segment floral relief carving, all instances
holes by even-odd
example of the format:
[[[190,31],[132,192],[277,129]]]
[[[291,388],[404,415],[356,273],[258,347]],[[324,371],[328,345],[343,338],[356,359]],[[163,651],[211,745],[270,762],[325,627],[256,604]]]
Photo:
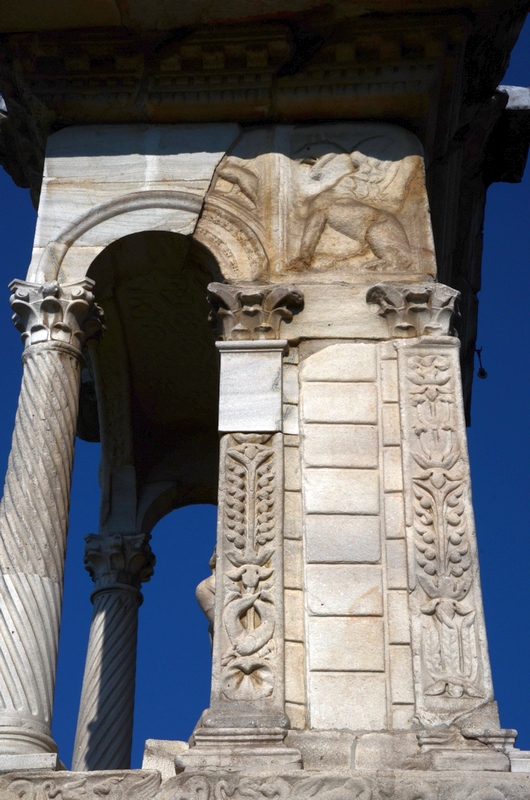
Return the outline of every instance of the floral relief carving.
[[[225,539],[224,555],[228,563],[225,572],[225,593],[223,609],[223,621],[228,640],[221,657],[221,690],[226,699],[254,700],[272,696],[274,689],[274,678],[277,654],[274,636],[277,622],[278,611],[274,594],[276,576],[275,555],[276,520],[275,495],[277,487],[276,464],[277,456],[272,435],[244,434],[233,434],[226,450],[226,497],[224,511]]]
[[[3,800],[66,800],[126,800],[152,800],[160,785],[160,776],[158,772],[123,771],[95,772],[89,773],[64,772],[58,775],[54,773],[12,774],[0,779],[0,793]]]
[[[483,661],[480,649],[476,597],[473,591],[475,578],[473,536],[467,511],[469,477],[463,433],[458,415],[457,379],[452,354],[441,351],[422,352],[408,351],[404,356],[411,464],[411,504],[416,586],[413,593],[421,621],[421,665],[423,692],[427,697],[466,698],[486,698],[487,690],[484,684]]]

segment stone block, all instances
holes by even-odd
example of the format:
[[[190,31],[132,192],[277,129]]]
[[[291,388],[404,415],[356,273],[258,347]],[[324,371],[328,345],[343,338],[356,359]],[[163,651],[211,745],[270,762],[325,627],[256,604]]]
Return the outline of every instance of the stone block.
[[[384,403],[382,406],[383,443],[385,445],[401,445],[401,434],[399,408],[398,403]]]
[[[299,400],[299,391],[298,368],[295,364],[284,364],[283,369],[283,399],[284,403],[294,404],[298,404]]]
[[[304,645],[301,643],[287,641],[285,644],[285,697],[286,701],[300,704],[304,704],[306,700],[305,691],[305,668]]]
[[[378,464],[378,445],[377,428],[372,426],[345,424],[306,424],[303,430],[303,460],[307,466],[327,467],[376,468]]]
[[[304,730],[307,725],[307,710],[305,704],[297,704],[289,702],[285,702],[285,709],[287,715],[288,715],[291,726],[292,729],[299,730]]]
[[[331,564],[321,565],[311,564],[306,567],[306,590],[308,606],[311,614],[321,616],[380,616],[383,612],[381,567],[369,565],[345,565]]]
[[[307,515],[305,520],[306,550],[306,558],[309,563],[379,563],[381,556],[380,531],[380,518],[373,516],[335,515]]]
[[[302,544],[301,540],[286,540],[284,543],[284,587],[294,589],[301,589],[303,585],[303,576],[302,571],[303,567]]]
[[[298,749],[302,755],[304,770],[329,770],[349,773],[352,768],[352,754],[357,738],[355,734],[345,730],[336,731],[332,730],[325,731],[309,730],[293,732],[288,732],[285,742],[290,747]]]
[[[377,376],[376,353],[376,345],[357,343],[340,343],[325,347],[316,353],[306,358],[302,363],[301,372],[303,381],[329,381],[356,382],[375,381]]]
[[[375,673],[366,674],[351,672],[312,672],[309,676],[309,706],[310,724],[311,728],[334,729],[345,728],[351,730],[379,730],[385,727],[386,704],[385,678],[383,674]]]
[[[530,751],[526,751],[514,749],[508,753],[510,759],[511,769],[512,772],[522,773],[530,773]]]
[[[282,412],[281,389],[282,357],[283,344],[274,341],[232,342],[217,342],[221,356],[219,415],[219,430],[223,432],[275,432],[282,430]]]
[[[304,471],[304,494],[307,513],[337,513],[374,515],[379,512],[379,480],[377,470],[346,469],[307,468]]]
[[[298,405],[289,404],[283,403],[283,430],[284,434],[288,434],[299,435],[299,412]]]
[[[383,448],[384,480],[384,488],[385,492],[390,492],[401,491],[403,487],[402,465],[401,458],[401,448],[393,446]]]
[[[387,595],[388,603],[388,618],[389,644],[410,644],[410,624],[408,602],[408,592],[405,590],[390,590]]]
[[[385,342],[381,342],[379,346],[380,348],[380,355],[382,360],[397,359],[397,354],[395,346],[393,341],[389,341]]]
[[[176,774],[175,758],[184,752],[189,749],[189,743],[182,741],[162,740],[148,739],[145,743],[143,756],[142,767],[143,770],[158,770],[164,782]]]
[[[303,592],[298,589],[286,589],[284,596],[285,630],[285,640],[303,642],[305,637],[304,630],[304,599]]]
[[[284,539],[302,539],[302,500],[300,491],[284,491]]]
[[[397,361],[390,360],[386,360],[380,362],[381,384],[381,398],[382,402],[398,402],[399,398],[398,387],[398,372]]]
[[[372,672],[385,671],[383,620],[379,617],[309,617],[308,622],[307,645],[309,657],[309,668],[313,671],[353,671]]]
[[[301,396],[301,417],[304,422],[376,424],[378,415],[377,400],[377,390],[375,384],[365,383],[347,383],[303,382]]]
[[[386,494],[384,498],[385,534],[388,539],[405,538],[405,519],[404,502],[402,493],[394,493],[392,494]]]
[[[284,449],[284,487],[287,492],[299,491],[301,487],[300,460],[300,451],[298,447],[286,447]]]
[[[411,650],[409,645],[389,645],[390,669],[391,697],[393,703],[414,703],[412,660]]]
[[[56,753],[30,753],[12,754],[6,753],[0,754],[0,773],[7,773],[16,771],[35,770],[54,770],[58,769],[60,764]]]
[[[397,734],[384,732],[362,734],[357,743],[355,750],[355,769],[375,771],[385,769],[406,769],[408,759],[420,753],[416,733]]]
[[[392,705],[392,726],[394,730],[408,730],[412,728],[414,724],[415,710],[415,704]]]
[[[395,540],[387,540],[386,544],[387,566],[387,584],[389,589],[408,589],[407,572],[407,564],[405,540],[393,539]]]

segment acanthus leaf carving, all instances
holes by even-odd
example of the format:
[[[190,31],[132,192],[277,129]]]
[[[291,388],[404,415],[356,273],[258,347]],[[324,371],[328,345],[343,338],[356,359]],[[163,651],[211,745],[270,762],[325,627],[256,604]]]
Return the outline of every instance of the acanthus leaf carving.
[[[452,333],[452,322],[455,311],[455,303],[459,296],[459,292],[445,285],[436,283],[428,284],[397,284],[384,282],[377,284],[367,291],[367,303],[379,306],[378,314],[387,321],[390,338],[403,338],[448,335]]]
[[[88,534],[85,538],[85,566],[94,581],[96,591],[114,588],[124,588],[128,586],[138,590],[142,583],[149,581],[153,574],[156,560],[149,544],[150,537],[143,534],[117,535],[104,536],[99,534]]]
[[[87,339],[98,336],[103,329],[103,312],[95,302],[92,290],[94,282],[88,279],[68,284],[60,284],[54,280],[41,284],[35,284],[16,279],[8,285],[12,293],[10,303],[14,312],[13,319],[15,326],[20,332],[25,348],[31,345],[52,342],[70,345],[80,351]]]
[[[217,324],[219,339],[226,341],[269,340],[280,338],[280,325],[282,321],[291,321],[294,311],[303,306],[303,294],[295,285],[273,284],[266,286],[251,286],[243,288],[226,284],[213,283],[208,286],[209,298],[212,308],[211,321]]]

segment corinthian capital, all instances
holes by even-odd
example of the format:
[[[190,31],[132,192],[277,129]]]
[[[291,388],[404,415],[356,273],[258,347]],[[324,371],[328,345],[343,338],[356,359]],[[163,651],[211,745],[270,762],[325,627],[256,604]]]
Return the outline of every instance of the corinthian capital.
[[[86,544],[85,551],[85,566],[94,581],[96,592],[104,589],[131,587],[138,590],[143,582],[149,581],[154,571],[155,557],[149,544],[150,537],[143,534],[105,536],[90,534],[85,537]]]
[[[293,310],[303,306],[303,293],[294,285],[276,284],[261,286],[240,287],[212,282],[208,287],[210,303],[212,307],[211,319],[216,323],[220,340],[226,341],[279,339],[280,321],[290,321],[293,316]]]
[[[95,304],[92,289],[94,282],[88,278],[74,283],[61,284],[54,280],[43,284],[35,284],[19,280],[12,281],[9,286],[12,293],[10,303],[14,312],[13,319],[15,326],[20,332],[25,346],[48,342],[57,342],[70,345],[81,351],[85,341],[101,331],[103,318],[101,309]]]
[[[451,334],[451,323],[454,312],[455,301],[459,296],[459,292],[443,284],[434,283],[428,284],[397,284],[384,282],[375,285],[368,291],[366,299],[369,304],[375,304],[379,306],[378,314],[386,319],[391,337],[405,338],[447,335]]]

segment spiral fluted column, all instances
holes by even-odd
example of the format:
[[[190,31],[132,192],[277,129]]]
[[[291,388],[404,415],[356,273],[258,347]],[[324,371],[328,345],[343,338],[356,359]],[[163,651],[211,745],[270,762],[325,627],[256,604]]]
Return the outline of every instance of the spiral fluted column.
[[[100,327],[89,280],[61,286],[55,281],[39,285],[16,280],[11,284],[14,321],[25,344],[23,378],[0,511],[0,753],[18,754],[57,751],[50,730],[55,681],[63,580],[65,550],[79,393],[81,349],[86,338]]]
[[[148,543],[149,537],[140,534],[110,536],[87,535],[85,563],[94,580],[95,588],[92,597],[94,605],[75,741],[72,769],[76,771],[122,769],[130,768],[134,706],[138,612],[142,599],[140,588],[142,582],[148,581],[153,573],[155,560]]]

